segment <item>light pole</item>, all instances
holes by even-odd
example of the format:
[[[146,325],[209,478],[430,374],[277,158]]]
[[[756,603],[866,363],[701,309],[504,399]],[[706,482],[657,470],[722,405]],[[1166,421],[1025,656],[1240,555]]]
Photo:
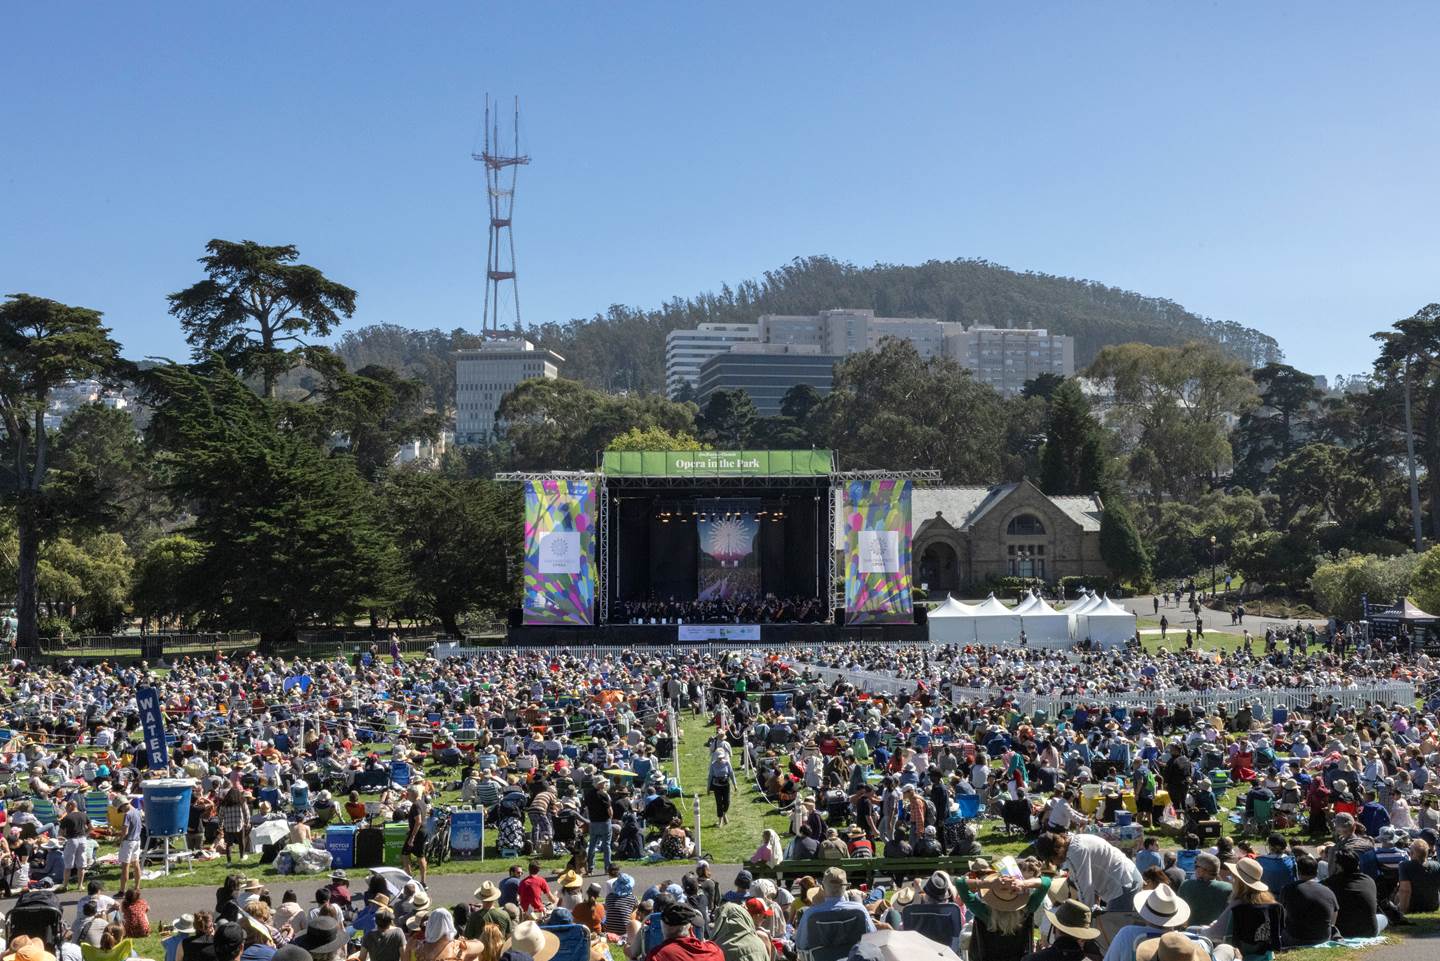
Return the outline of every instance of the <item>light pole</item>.
[[[1211,535],[1209,541],[1210,551],[1212,582],[1211,590],[1212,600],[1215,596],[1217,591],[1216,560],[1216,544],[1217,540],[1215,535]]]

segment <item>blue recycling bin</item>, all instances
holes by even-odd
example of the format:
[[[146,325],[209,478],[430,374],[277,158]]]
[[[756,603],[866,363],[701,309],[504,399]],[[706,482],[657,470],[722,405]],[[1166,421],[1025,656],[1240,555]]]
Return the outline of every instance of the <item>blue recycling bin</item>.
[[[355,849],[356,825],[330,825],[326,831],[326,848],[331,857],[331,866],[335,869],[348,869],[354,867]]]
[[[167,778],[142,781],[143,810],[149,835],[153,837],[178,837],[186,834],[192,800],[194,781],[189,779]]]

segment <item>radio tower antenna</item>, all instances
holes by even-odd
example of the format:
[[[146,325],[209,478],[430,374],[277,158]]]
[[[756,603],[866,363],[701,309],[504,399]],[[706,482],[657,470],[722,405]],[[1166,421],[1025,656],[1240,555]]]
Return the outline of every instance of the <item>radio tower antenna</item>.
[[[489,214],[486,284],[481,336],[491,337],[500,335],[502,302],[501,284],[509,283],[509,303],[506,310],[517,332],[521,323],[512,224],[518,167],[530,164],[530,157],[519,152],[519,114],[518,95],[514,100],[512,125],[513,147],[507,154],[501,145],[498,99],[493,102],[487,93],[486,97],[483,151],[471,155],[485,166]]]

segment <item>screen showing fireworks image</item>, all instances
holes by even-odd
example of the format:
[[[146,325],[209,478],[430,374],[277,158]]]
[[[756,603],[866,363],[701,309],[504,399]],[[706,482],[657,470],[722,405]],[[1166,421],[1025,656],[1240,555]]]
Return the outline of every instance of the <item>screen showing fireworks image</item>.
[[[759,499],[703,499],[696,503],[699,556],[697,595],[699,600],[711,600],[759,596],[761,587],[757,541],[760,525],[757,514]]]

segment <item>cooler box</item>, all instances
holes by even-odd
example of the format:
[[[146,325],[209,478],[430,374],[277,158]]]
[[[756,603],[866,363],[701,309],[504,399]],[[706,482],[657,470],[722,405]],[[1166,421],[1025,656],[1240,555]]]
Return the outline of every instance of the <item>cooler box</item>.
[[[174,837],[183,836],[187,833],[194,783],[191,779],[153,779],[142,782],[143,810],[149,837]]]
[[[1117,827],[1124,827],[1132,825],[1134,820],[1134,815],[1131,811],[1125,810],[1116,812],[1115,823]]]
[[[326,848],[331,856],[331,866],[335,869],[348,869],[355,866],[355,844],[357,827],[353,825],[332,825],[326,829]]]
[[[401,822],[395,822],[384,825],[383,861],[386,866],[400,866],[402,859],[402,852],[409,830],[408,824]]]

